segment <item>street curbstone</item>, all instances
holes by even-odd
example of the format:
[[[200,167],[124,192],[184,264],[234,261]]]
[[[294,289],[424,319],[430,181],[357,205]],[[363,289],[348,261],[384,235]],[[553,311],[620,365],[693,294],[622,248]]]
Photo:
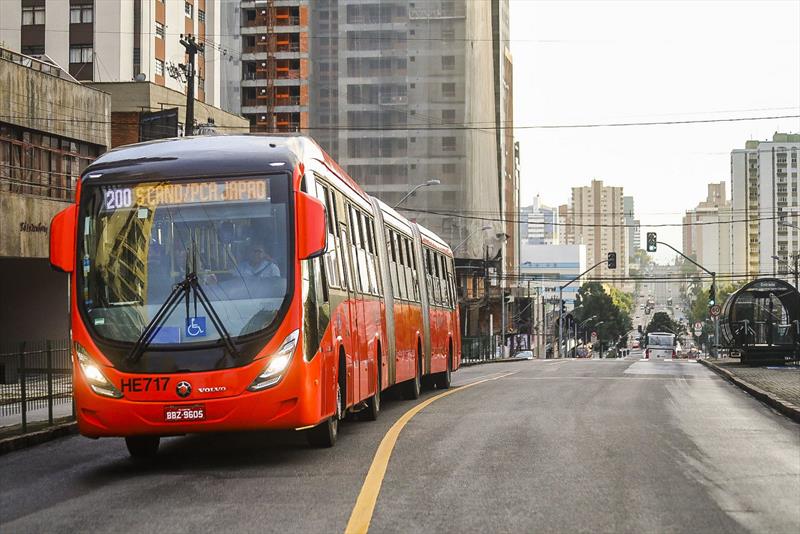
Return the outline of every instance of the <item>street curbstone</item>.
[[[785,401],[777,396],[762,389],[742,379],[737,377],[731,372],[716,365],[712,362],[705,360],[698,360],[698,362],[707,367],[720,376],[748,393],[760,401],[796,422],[800,424],[800,407],[790,402]]]
[[[0,456],[5,454],[18,450],[30,447],[68,435],[77,434],[77,423],[73,421],[61,424],[40,430],[6,438],[0,439]]]

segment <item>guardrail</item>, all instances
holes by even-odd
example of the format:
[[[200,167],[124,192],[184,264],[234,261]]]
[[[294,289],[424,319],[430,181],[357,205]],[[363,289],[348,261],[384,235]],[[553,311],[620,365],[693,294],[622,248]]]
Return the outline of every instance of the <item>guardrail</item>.
[[[52,425],[58,416],[74,416],[74,407],[72,403],[72,362],[69,340],[48,340],[36,342],[22,342],[15,346],[0,346],[0,428],[21,425],[21,432],[26,433],[31,423],[45,423]]]

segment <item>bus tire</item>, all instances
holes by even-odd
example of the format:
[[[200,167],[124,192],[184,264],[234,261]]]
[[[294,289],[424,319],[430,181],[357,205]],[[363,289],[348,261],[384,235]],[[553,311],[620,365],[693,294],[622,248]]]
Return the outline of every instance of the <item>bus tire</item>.
[[[155,458],[157,454],[160,442],[160,436],[145,436],[133,436],[125,437],[125,443],[131,457],[135,460],[149,460]]]
[[[382,380],[382,361],[380,348],[378,349],[377,360],[376,385],[376,393],[367,400],[367,406],[363,413],[364,420],[370,421],[374,421],[378,418],[380,411]]]
[[[402,393],[403,398],[407,400],[414,400],[419,398],[421,390],[421,352],[418,347],[415,375],[413,379],[407,381],[403,384]]]
[[[337,440],[338,434],[338,425],[342,415],[342,410],[343,394],[340,386],[337,382],[337,405],[336,412],[330,417],[315,427],[307,431],[307,438],[308,442],[312,447],[323,448],[329,448],[334,446]]]
[[[444,372],[438,373],[435,379],[436,387],[439,389],[449,389],[451,385],[452,356],[452,344],[448,352],[448,354],[446,369]]]

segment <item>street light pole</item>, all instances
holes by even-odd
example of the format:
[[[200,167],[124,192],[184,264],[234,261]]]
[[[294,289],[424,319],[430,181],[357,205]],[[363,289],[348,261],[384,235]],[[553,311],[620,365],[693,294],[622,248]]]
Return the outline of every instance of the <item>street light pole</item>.
[[[399,207],[402,203],[419,189],[423,187],[438,185],[441,183],[439,179],[432,179],[425,182],[426,183],[419,184],[413,188],[398,202],[394,206],[395,209]]]

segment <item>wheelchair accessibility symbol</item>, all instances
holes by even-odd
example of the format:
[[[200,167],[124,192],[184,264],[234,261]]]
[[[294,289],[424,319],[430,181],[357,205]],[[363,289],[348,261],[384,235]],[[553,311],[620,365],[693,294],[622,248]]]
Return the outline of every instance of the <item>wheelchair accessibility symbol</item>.
[[[204,337],[207,335],[206,328],[206,317],[189,317],[186,321],[186,336],[191,338],[196,337]]]

